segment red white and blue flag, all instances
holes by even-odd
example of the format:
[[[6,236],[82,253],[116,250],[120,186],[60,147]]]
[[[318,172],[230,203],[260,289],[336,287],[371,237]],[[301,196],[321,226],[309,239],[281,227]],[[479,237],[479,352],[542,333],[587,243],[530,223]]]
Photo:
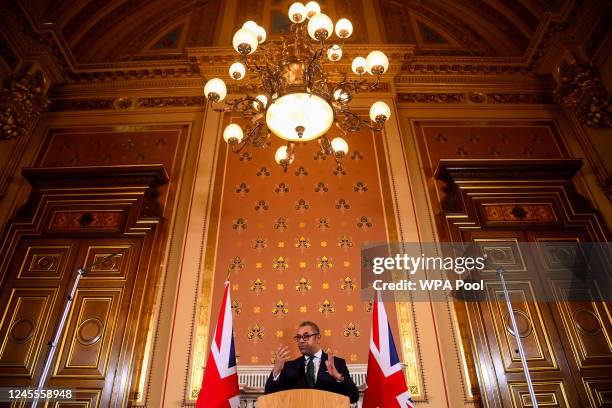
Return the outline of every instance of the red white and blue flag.
[[[239,391],[233,332],[233,323],[231,303],[229,288],[229,282],[226,282],[223,300],[209,354],[201,388],[198,396],[196,408],[235,408],[239,406]]]
[[[386,408],[399,407],[404,408],[408,407],[413,408],[414,404],[408,389],[393,339],[391,330],[383,303],[380,298],[381,293],[377,292],[373,303],[371,337],[366,381],[367,387],[364,396],[362,408]]]

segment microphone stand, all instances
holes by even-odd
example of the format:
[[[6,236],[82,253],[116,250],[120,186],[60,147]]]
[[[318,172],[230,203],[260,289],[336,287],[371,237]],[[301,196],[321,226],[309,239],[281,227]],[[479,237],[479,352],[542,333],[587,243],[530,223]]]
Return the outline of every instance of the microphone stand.
[[[86,268],[82,266],[78,267],[76,277],[71,290],[67,297],[67,301],[64,307],[60,321],[52,341],[48,342],[49,349],[42,372],[37,385],[37,392],[31,406],[33,408],[37,407],[42,390],[45,385],[57,346],[59,342],[69,313],[71,308],[78,285],[82,277],[94,267],[108,260],[127,252],[128,249],[107,256]]]
[[[499,266],[496,270],[500,278],[505,300],[507,305],[512,326],[517,343],[522,366],[524,371],[529,392],[533,407],[538,408],[538,405],[529,370],[521,338],[520,337],[509,294],[503,274],[505,270]]]

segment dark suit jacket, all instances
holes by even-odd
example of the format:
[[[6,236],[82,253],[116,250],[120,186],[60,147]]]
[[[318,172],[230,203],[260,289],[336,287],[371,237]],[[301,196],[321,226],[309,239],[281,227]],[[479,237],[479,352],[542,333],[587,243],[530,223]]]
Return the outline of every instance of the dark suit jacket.
[[[335,368],[344,376],[344,382],[338,382],[327,372],[326,362],[328,358],[327,353],[322,353],[321,360],[314,388],[344,395],[349,397],[351,403],[357,402],[359,398],[358,390],[351,378],[344,359],[338,357],[334,357]],[[294,360],[286,362],[278,379],[274,381],[272,372],[265,383],[265,394],[292,389],[305,389],[309,388],[306,382],[305,367],[305,357],[302,356]]]

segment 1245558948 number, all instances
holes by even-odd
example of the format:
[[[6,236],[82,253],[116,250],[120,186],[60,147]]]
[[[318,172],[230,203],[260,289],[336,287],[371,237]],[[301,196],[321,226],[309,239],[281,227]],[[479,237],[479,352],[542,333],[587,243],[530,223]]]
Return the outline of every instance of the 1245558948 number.
[[[21,400],[30,401],[37,399],[52,400],[70,400],[75,398],[75,391],[71,389],[57,388],[36,389],[28,388],[20,388],[0,387],[0,402],[8,402]]]

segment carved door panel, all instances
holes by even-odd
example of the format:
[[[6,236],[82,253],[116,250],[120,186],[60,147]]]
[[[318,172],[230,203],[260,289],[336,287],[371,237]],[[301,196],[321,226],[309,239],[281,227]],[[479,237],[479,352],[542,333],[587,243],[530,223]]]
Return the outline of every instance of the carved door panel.
[[[609,302],[601,302],[603,286],[612,283],[610,263],[604,251],[596,251],[587,245],[581,248],[571,243],[588,243],[587,235],[568,231],[563,233],[531,232],[527,233],[529,240],[536,243],[540,254],[536,258],[538,270],[546,277],[547,283],[545,289],[549,298],[556,299],[549,304],[553,314],[575,383],[584,399],[583,405],[593,407],[612,407],[612,319]],[[579,270],[586,267],[584,276],[573,274],[562,273],[568,270],[567,260],[572,260],[570,267]],[[602,263],[600,269],[605,275],[594,274],[589,270],[593,262]],[[568,298],[572,301],[563,301]]]
[[[84,264],[88,271],[79,283],[48,378],[47,386],[76,389],[77,398],[66,405],[83,404],[90,407],[119,406],[125,404],[130,381],[130,359],[134,344],[133,331],[139,316],[141,288],[135,286],[138,270],[142,238],[109,238],[105,239],[58,240],[54,239],[24,241],[17,250],[9,271],[9,279],[0,299],[0,307],[4,314],[0,327],[1,344],[0,355],[0,385],[34,386],[39,379],[48,350],[46,343],[52,338],[76,276],[75,269]],[[55,406],[64,405],[58,402]]]
[[[533,258],[519,243],[527,241],[525,234],[518,231],[476,231],[463,234],[466,240],[476,243],[487,256],[490,265],[482,273],[482,279],[492,278],[486,284],[484,301],[466,303],[476,349],[481,381],[485,383],[486,392],[483,396],[489,406],[512,407],[527,407],[532,406],[518,351],[518,345],[501,285],[494,272],[499,265],[503,267],[517,325],[540,406],[561,407],[577,407],[581,405],[556,325],[555,317],[547,303],[538,301],[544,298],[545,290],[538,276]]]
[[[3,280],[2,290],[0,294],[0,311],[2,315],[0,322],[0,386],[30,386],[47,349],[46,344],[50,339],[50,335],[58,315],[58,311],[65,295],[67,277],[75,260],[78,247],[78,240],[57,239],[51,240],[29,239],[21,242],[16,249]]]

